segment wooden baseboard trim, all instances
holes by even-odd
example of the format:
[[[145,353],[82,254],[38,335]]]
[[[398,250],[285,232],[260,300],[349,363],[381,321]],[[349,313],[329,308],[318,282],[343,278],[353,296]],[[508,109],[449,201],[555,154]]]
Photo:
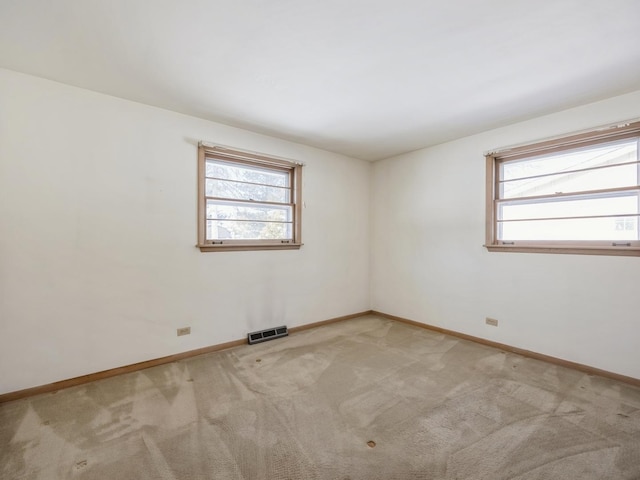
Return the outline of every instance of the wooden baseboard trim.
[[[290,328],[289,333],[291,334],[310,329],[315,328],[326,325],[360,317],[374,313],[372,310],[368,310],[359,313],[347,315],[326,320],[312,323]]]
[[[504,344],[462,333],[400,317],[372,310],[371,314],[440,333],[450,335],[459,338],[520,355],[564,367],[580,371],[591,375],[595,375],[626,383],[640,388],[640,379],[623,375],[551,356]]]
[[[0,395],[0,403],[7,402],[45,393],[49,393],[68,388],[96,381],[161,365],[204,354],[218,351],[245,344],[247,344],[247,339],[242,339],[180,353],[124,366],[85,375],[52,383],[3,394]]]
[[[290,334],[364,316],[370,314],[470,341],[513,353],[591,374],[619,381],[640,387],[640,379],[611,372],[508,345],[404,318],[372,310],[362,312],[298,326],[289,329]],[[0,404],[41,394],[48,393],[84,384],[173,362],[205,354],[219,351],[247,344],[247,339],[236,340],[146,361],[81,376],[48,384],[12,392],[0,394]]]
[[[96,381],[161,365],[205,354],[219,351],[247,344],[247,339],[245,338],[180,353],[107,370],[30,388],[12,392],[0,394],[0,404],[41,394],[48,393]],[[290,328],[289,332],[293,334],[301,331],[366,315],[372,311],[365,311],[360,313],[352,314],[312,323]]]

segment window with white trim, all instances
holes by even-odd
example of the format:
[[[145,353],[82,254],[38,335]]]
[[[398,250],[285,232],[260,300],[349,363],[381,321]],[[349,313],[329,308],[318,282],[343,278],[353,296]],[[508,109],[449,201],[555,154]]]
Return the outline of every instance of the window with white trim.
[[[204,251],[296,249],[301,247],[301,164],[291,161],[257,153],[231,149],[226,147],[201,143],[199,147],[199,180],[198,247]]]
[[[619,255],[640,255],[640,121],[553,140],[496,151],[487,155],[487,232],[486,247],[491,251],[506,251]]]

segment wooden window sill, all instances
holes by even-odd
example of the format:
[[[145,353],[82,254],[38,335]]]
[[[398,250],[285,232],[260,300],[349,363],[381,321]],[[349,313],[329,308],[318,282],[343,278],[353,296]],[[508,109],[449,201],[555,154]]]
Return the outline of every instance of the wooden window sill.
[[[640,256],[640,248],[632,247],[618,247],[594,246],[590,247],[576,246],[527,246],[521,245],[517,246],[511,245],[483,245],[490,252],[504,252],[527,253],[567,254],[588,255],[630,256]]]
[[[213,244],[197,245],[201,252],[211,252],[234,251],[246,251],[269,250],[299,250],[303,244],[301,243],[289,243],[287,244],[257,244],[253,245],[245,244]]]

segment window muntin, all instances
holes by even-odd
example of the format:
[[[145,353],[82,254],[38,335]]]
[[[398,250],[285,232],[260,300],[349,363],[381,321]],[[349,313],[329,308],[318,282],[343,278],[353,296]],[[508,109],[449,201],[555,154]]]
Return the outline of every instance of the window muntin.
[[[250,164],[239,164],[233,161],[226,161],[216,157],[207,157],[206,162],[206,177],[237,181],[244,181],[257,184],[262,184],[270,186],[289,187],[291,183],[289,176],[290,168],[283,168],[279,169],[273,166],[267,167],[262,167]]]
[[[301,165],[292,162],[247,152],[241,152],[221,147],[208,148],[200,145],[200,178],[199,247],[204,251],[228,250],[300,248],[300,199]]]
[[[247,240],[264,240],[269,239],[292,240],[293,205],[270,205],[251,202],[240,202],[214,199],[207,197],[206,204],[207,233],[206,240],[220,240],[224,239]]]
[[[640,122],[617,128],[589,133],[517,148],[487,155],[487,245],[488,250],[532,251],[640,255]]]
[[[627,187],[638,185],[638,139],[626,139],[622,141],[612,142],[596,147],[584,147],[563,152],[518,160],[500,162],[500,173],[499,188],[500,198],[517,198]]]
[[[608,142],[599,145],[576,148],[565,151],[527,157],[520,160],[513,160],[502,164],[501,180],[510,181],[525,177],[532,177],[546,175],[552,175],[564,172],[569,172],[591,168],[637,161],[637,141],[632,138]]]
[[[230,181],[206,177],[206,193],[207,197],[213,197],[231,199],[239,199],[251,201],[259,201],[281,203],[289,203],[291,198],[291,189],[287,187],[275,187],[262,184],[258,184],[238,181]]]

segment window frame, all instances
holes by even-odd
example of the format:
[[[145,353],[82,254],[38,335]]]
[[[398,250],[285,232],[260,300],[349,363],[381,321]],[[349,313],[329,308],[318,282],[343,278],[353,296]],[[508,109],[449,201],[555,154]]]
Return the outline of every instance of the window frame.
[[[274,250],[289,250],[300,249],[303,244],[301,239],[302,227],[302,163],[279,157],[229,147],[222,145],[200,142],[198,146],[198,236],[197,246],[201,252]],[[290,177],[291,193],[290,203],[292,210],[292,240],[272,239],[246,239],[206,240],[206,204],[207,200],[206,189],[206,159],[214,159],[241,166],[251,166],[280,172],[287,171]]]
[[[589,241],[567,240],[537,241],[527,240],[502,243],[498,238],[498,202],[510,199],[499,198],[500,165],[507,162],[584,147],[592,146],[629,138],[640,137],[640,121],[630,121],[575,134],[553,138],[539,142],[498,149],[486,153],[486,235],[484,247],[490,252],[548,253],[557,254],[573,254],[627,256],[640,256],[640,240],[629,243],[625,241]],[[595,193],[638,190],[640,196],[640,186],[557,194],[559,196],[573,196],[586,198],[587,192]],[[553,199],[554,195],[544,195],[545,197]]]

